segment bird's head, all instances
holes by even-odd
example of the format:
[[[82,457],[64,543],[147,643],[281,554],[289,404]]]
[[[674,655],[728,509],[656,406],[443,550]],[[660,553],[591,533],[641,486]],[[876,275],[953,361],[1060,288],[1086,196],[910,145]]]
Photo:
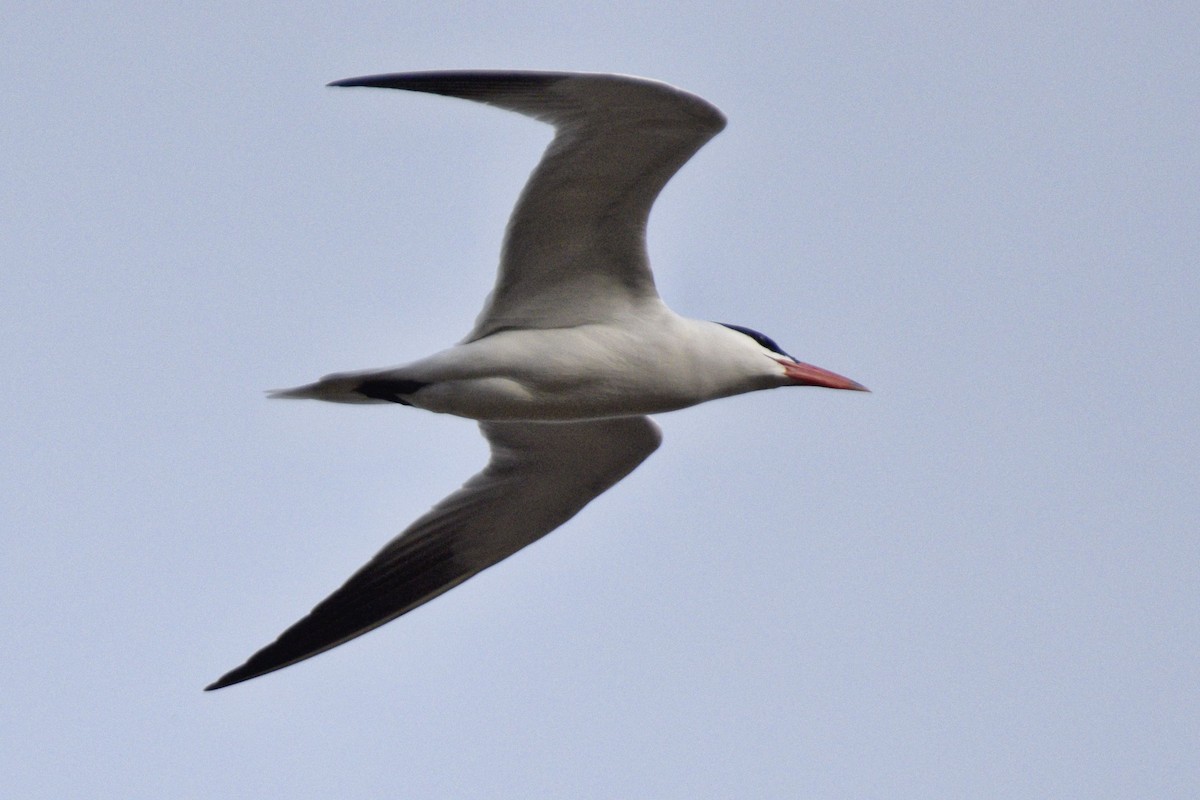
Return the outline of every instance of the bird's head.
[[[783,385],[816,386],[837,389],[864,391],[869,391],[866,387],[857,382],[822,368],[799,361],[785,351],[771,338],[755,330],[741,326],[725,323],[720,324],[747,337],[760,347],[765,355],[777,363],[783,369]]]

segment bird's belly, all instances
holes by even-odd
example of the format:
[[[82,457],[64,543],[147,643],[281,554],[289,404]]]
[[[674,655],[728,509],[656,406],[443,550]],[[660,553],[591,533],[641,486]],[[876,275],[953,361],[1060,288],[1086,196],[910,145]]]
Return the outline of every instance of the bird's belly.
[[[573,420],[640,415],[670,411],[749,389],[707,368],[704,350],[673,316],[648,323],[582,326],[570,329],[502,332],[443,352],[405,368],[402,377],[429,384],[406,399],[418,408],[482,420]]]
[[[626,376],[607,376],[602,374],[558,375],[548,380],[522,380],[506,377],[483,377],[441,381],[428,386],[411,397],[412,405],[426,410],[481,420],[498,420],[563,421],[650,414],[679,409],[704,400],[682,387],[658,384],[642,385]]]

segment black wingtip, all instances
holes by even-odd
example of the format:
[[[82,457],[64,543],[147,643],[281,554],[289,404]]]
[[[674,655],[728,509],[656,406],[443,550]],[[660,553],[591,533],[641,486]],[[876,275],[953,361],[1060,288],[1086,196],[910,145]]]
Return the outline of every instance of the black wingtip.
[[[432,73],[388,73],[347,78],[330,82],[325,86],[334,88],[345,87],[398,88],[405,88],[406,84],[412,83],[415,75],[417,81],[428,80],[424,76]]]
[[[409,79],[414,75],[421,75],[425,73],[388,73],[353,77],[336,80],[325,85],[329,87],[362,87],[385,88],[399,88],[394,85],[399,81]]]
[[[240,668],[228,673],[204,688],[206,692],[217,690],[249,679],[254,675],[239,676]]]
[[[384,88],[423,92],[483,101],[498,93],[517,93],[536,92],[565,78],[570,77],[569,73],[531,71],[472,70],[452,70],[378,74],[341,79],[328,83],[326,87],[361,87]]]
[[[204,691],[213,691],[246,681],[288,666],[291,662],[276,664],[263,668],[253,657],[247,662],[223,675],[215,681],[204,688]]]

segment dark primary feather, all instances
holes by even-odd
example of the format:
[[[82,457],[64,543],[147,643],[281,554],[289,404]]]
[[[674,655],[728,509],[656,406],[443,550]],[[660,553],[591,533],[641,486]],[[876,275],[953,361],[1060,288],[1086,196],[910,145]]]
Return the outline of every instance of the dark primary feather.
[[[542,92],[546,87],[569,76],[565,73],[500,71],[430,71],[426,72],[380,74],[350,78],[331,82],[327,85],[331,87],[362,87],[385,88],[424,92],[485,102],[493,95],[500,93],[512,95],[524,92],[534,94]]]

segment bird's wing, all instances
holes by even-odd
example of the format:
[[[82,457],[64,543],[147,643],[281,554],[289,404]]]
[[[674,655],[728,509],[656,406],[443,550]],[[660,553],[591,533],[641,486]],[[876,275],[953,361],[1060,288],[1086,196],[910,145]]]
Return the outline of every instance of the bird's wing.
[[[557,528],[646,459],[662,441],[659,427],[645,416],[565,423],[485,422],[479,424],[492,449],[489,465],[396,537],[341,587],[265,648],[206,688],[217,689],[283,668],[339,645],[397,617],[443,593]]]
[[[370,76],[337,81],[332,86],[368,86],[435,93],[482,102],[534,117],[556,126],[556,134],[525,187],[509,221],[496,284],[467,341],[507,328],[552,328],[607,321],[647,298],[657,298],[645,245],[645,232],[651,205],[667,181],[704,144],[726,125],[722,112],[698,97],[661,82],[619,75],[534,72],[427,72]]]

